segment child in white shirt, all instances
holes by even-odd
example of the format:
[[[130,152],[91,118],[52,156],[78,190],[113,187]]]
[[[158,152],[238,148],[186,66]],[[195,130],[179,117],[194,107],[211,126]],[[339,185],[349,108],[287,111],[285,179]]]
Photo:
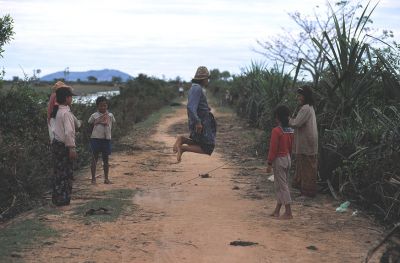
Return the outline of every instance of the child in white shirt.
[[[111,153],[111,133],[112,125],[116,122],[114,117],[112,113],[108,112],[108,102],[106,97],[101,96],[96,99],[97,111],[90,116],[88,123],[91,124],[93,128],[90,141],[91,148],[93,156],[91,166],[92,184],[96,184],[96,167],[99,153],[102,153],[104,176],[104,183],[109,184],[111,183],[108,177],[109,171],[109,165],[108,160]]]

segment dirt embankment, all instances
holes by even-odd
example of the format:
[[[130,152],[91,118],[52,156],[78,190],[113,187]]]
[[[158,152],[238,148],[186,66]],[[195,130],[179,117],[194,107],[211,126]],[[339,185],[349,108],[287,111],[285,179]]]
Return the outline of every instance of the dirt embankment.
[[[219,126],[217,151],[211,156],[184,153],[181,163],[177,164],[172,149],[176,133],[186,134],[186,113],[184,106],[164,117],[152,135],[144,135],[132,151],[113,154],[111,160],[110,178],[114,184],[108,185],[101,184],[90,185],[90,171],[84,171],[74,182],[73,200],[71,206],[55,209],[56,213],[28,214],[24,217],[39,217],[40,221],[58,231],[58,236],[36,243],[29,249],[23,250],[19,256],[28,262],[223,262],[362,262],[373,242],[379,238],[381,229],[360,213],[354,217],[351,212],[340,214],[335,212],[336,202],[322,195],[310,200],[295,200],[293,206],[294,219],[289,221],[275,220],[267,216],[275,206],[273,184],[266,179],[263,161],[252,153],[248,155],[242,150],[250,144],[251,138],[246,127],[230,113],[216,113]],[[209,173],[209,178],[200,178],[199,174]],[[133,141],[128,135],[126,143]],[[97,182],[101,182],[101,171]]]

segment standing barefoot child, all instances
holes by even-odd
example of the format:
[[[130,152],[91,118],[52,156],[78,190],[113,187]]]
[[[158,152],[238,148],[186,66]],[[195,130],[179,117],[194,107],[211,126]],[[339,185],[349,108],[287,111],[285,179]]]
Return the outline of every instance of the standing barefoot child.
[[[275,108],[274,114],[277,123],[276,127],[272,129],[269,149],[267,173],[271,173],[273,167],[274,175],[274,182],[277,201],[276,207],[271,216],[280,219],[293,219],[290,204],[291,202],[291,198],[288,184],[289,176],[289,171],[291,164],[291,158],[290,158],[292,147],[294,130],[289,127],[289,121],[290,111],[286,106],[282,105]],[[285,213],[280,217],[280,209],[283,204],[285,207]]]
[[[109,169],[109,165],[108,160],[111,153],[111,134],[112,124],[116,122],[114,117],[112,113],[108,112],[107,97],[101,96],[96,99],[97,112],[93,113],[90,117],[88,121],[89,124],[93,125],[93,128],[90,141],[92,153],[91,173],[92,175],[92,184],[96,184],[96,176],[95,178],[97,161],[100,153],[102,153],[104,176],[104,183],[109,184],[111,183],[108,177]]]

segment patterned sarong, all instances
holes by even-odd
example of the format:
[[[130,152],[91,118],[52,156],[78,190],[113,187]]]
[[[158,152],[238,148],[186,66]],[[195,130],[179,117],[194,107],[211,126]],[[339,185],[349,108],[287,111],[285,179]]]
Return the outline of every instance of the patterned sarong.
[[[215,145],[215,140],[217,128],[217,125],[214,117],[212,113],[210,112],[204,116],[200,116],[203,129],[201,133],[197,133],[196,130],[195,124],[190,125],[189,128],[190,132],[190,136],[189,136],[194,142],[200,146],[205,153],[211,155],[214,149]]]
[[[65,144],[59,141],[53,140],[52,147],[54,167],[54,172],[52,186],[53,186],[52,199],[53,204],[58,206],[69,205],[71,197],[72,189],[73,167],[73,162],[69,158],[69,151]]]
[[[314,197],[317,192],[317,155],[312,155],[296,154],[296,169],[295,176],[292,183],[293,187],[300,189],[302,195],[310,197]]]

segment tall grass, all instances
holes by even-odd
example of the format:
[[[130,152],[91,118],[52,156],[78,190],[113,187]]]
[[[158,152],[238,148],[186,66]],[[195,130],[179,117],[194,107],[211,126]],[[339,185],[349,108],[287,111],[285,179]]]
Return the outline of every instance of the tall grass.
[[[295,95],[292,87],[293,79],[290,75],[286,73],[284,66],[280,68],[276,65],[272,69],[268,69],[263,63],[253,63],[249,67],[245,68],[242,74],[234,78],[231,87],[231,93],[234,99],[234,104],[237,108],[239,115],[243,116],[249,119],[250,123],[257,127],[269,130],[275,123],[271,110],[280,104],[290,104],[290,108],[294,108],[293,98]]]
[[[244,68],[240,75],[234,76],[230,81],[222,80],[211,80],[210,85],[210,90],[218,97],[224,97],[226,91],[229,91],[231,98],[228,104],[235,109],[238,115],[247,119],[252,126],[264,130],[264,136],[262,136],[266,141],[273,126],[275,126],[275,119],[272,115],[273,109],[280,104],[284,104],[293,110],[296,108],[295,94],[293,85],[295,80],[289,73],[287,73],[284,66],[280,67],[277,65],[270,69],[263,63],[252,62],[250,66]],[[265,154],[267,145],[263,143],[256,146],[257,150],[260,154]]]
[[[370,18],[377,5],[370,7],[370,1],[363,10],[358,21],[355,17],[359,14],[353,14],[350,24],[346,24],[344,15],[339,18],[333,13],[335,29],[335,34],[329,36],[326,32],[322,33],[329,46],[325,47],[317,39],[313,39],[315,44],[323,53],[328,63],[321,75],[320,85],[315,88],[319,95],[318,112],[318,120],[320,135],[320,174],[322,179],[332,182],[337,191],[343,196],[361,200],[366,205],[377,210],[385,220],[400,217],[400,202],[398,201],[400,185],[393,184],[394,176],[400,172],[400,166],[398,166],[397,148],[394,143],[400,138],[397,131],[398,109],[399,105],[389,95],[396,86],[397,77],[392,68],[391,62],[383,56],[380,49],[374,47],[367,42],[368,36],[363,30]],[[390,110],[390,115],[383,114]]]
[[[315,38],[312,39],[316,45],[323,53],[329,66],[320,74],[322,77],[320,92],[321,96],[321,101],[324,105],[326,111],[333,113],[329,118],[332,124],[329,128],[336,124],[343,125],[343,121],[348,117],[355,108],[368,106],[369,99],[366,99],[379,76],[378,73],[382,71],[381,67],[382,63],[374,60],[371,53],[373,50],[366,41],[366,35],[363,30],[376,6],[367,14],[369,3],[363,11],[360,18],[356,24],[351,24],[355,19],[356,13],[351,18],[350,25],[346,25],[346,19],[344,14],[340,20],[333,11],[331,6],[335,28],[335,34],[329,36],[327,32],[323,32],[324,39],[320,41]],[[325,39],[329,45],[326,48],[322,45]]]

